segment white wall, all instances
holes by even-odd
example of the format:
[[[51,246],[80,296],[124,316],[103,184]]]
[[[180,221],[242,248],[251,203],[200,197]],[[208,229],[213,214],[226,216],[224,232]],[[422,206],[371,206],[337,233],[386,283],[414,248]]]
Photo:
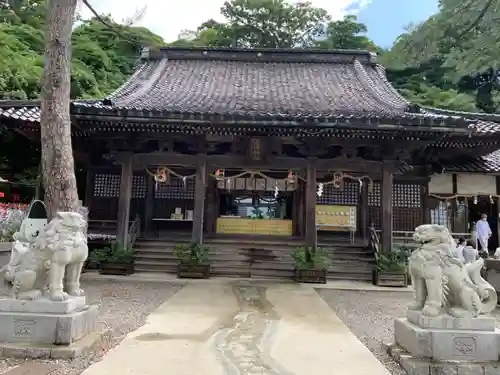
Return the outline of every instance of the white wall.
[[[457,175],[457,193],[467,195],[496,195],[496,178],[495,176],[479,174],[471,174],[461,173]]]
[[[429,194],[452,194],[453,190],[453,181],[451,173],[446,173],[442,174],[435,174],[431,176],[429,183]]]
[[[457,177],[457,194],[470,195],[496,195],[496,177],[491,175],[482,174],[460,173],[456,173]],[[443,174],[435,174],[431,176],[429,183],[429,193],[438,195],[443,194],[453,194],[453,173],[445,173]]]

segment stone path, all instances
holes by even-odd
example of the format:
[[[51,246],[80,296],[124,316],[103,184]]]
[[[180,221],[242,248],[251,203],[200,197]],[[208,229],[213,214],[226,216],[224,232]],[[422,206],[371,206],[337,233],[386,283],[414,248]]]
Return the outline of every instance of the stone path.
[[[344,375],[389,375],[388,371],[349,330],[311,287],[295,284],[285,284],[241,281],[229,282],[222,281],[215,283],[192,283],[187,285],[150,315],[146,324],[136,331],[130,334],[101,361],[88,368],[83,375],[113,375],[117,374],[154,375],[169,373],[177,375],[254,375],[330,375],[334,372]]]

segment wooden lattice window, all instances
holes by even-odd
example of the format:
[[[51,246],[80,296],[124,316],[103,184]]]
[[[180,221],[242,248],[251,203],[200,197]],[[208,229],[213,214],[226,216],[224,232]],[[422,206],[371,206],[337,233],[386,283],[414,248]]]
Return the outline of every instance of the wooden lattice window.
[[[172,176],[167,184],[163,183],[159,183],[155,185],[155,199],[194,199],[195,185],[195,179],[191,178],[183,180],[183,179]]]
[[[114,198],[119,196],[120,186],[120,174],[98,173],[95,176],[94,182],[93,197],[110,198]]]
[[[444,226],[451,230],[451,203],[444,201],[439,201],[436,207],[430,209],[430,214],[431,224],[443,225]]]
[[[381,198],[381,188],[380,183],[376,182],[372,184],[372,188],[368,190],[368,206],[378,207],[380,206]]]
[[[420,185],[412,184],[394,184],[392,189],[393,191],[393,207],[414,208],[421,208],[421,190]]]
[[[336,188],[332,185],[325,185],[323,189],[323,193],[321,197],[317,196],[316,201],[317,204],[347,205],[357,205],[359,200],[360,188],[359,182],[355,181],[345,181],[343,185],[344,188]]]
[[[421,206],[421,187],[417,184],[394,184],[392,188],[393,192],[393,228],[395,231],[412,232],[417,226],[421,225],[423,220]]]
[[[142,199],[146,197],[147,187],[147,181],[146,176],[142,175],[134,175],[132,181],[132,198],[135,199]]]

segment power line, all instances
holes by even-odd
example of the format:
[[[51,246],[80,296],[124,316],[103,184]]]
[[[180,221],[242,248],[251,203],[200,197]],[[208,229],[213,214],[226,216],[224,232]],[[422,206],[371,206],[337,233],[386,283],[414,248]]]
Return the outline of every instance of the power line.
[[[108,22],[104,19],[101,16],[92,6],[88,1],[89,0],[82,0],[83,4],[86,6],[96,19],[108,29],[113,32],[118,36],[124,39],[133,44],[137,44],[139,40],[134,40],[128,36],[127,36],[118,30],[114,27]]]

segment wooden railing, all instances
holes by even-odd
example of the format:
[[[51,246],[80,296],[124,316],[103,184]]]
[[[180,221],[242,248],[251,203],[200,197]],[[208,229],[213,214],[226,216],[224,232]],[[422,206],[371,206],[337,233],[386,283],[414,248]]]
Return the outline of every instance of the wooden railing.
[[[375,229],[373,225],[372,224],[369,228],[369,242],[368,246],[369,248],[373,253],[376,261],[378,261],[380,250],[380,239],[378,233]]]
[[[413,240],[414,231],[393,231],[393,245],[403,245],[407,247],[416,247],[420,245]],[[450,233],[454,239],[463,238],[467,240],[473,237],[473,233]],[[377,235],[383,231],[380,230],[376,230]]]
[[[117,220],[89,220],[88,223],[89,230],[88,237],[90,240],[99,241],[106,243],[116,240],[117,224]],[[136,241],[140,234],[140,219],[138,215],[134,220],[130,220],[128,224],[127,246],[133,247]]]
[[[132,221],[129,224],[128,237],[127,235],[128,241],[128,245],[131,249],[134,246],[136,241],[140,234],[140,217],[136,215],[136,218]]]

